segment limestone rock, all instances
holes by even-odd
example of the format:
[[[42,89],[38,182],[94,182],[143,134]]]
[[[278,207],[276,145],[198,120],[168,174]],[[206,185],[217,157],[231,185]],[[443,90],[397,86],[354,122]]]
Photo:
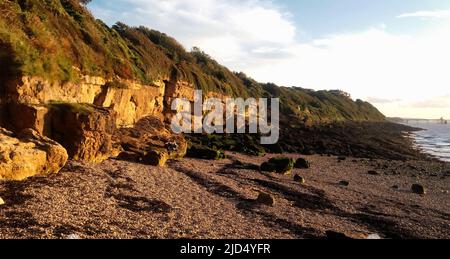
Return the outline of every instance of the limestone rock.
[[[85,104],[55,104],[52,108],[52,138],[59,142],[66,148],[70,158],[76,161],[80,161],[94,163],[99,163],[111,157],[117,156],[121,149],[113,143],[112,138],[116,128],[115,123],[115,113],[109,109],[99,107]]]
[[[15,103],[32,104],[38,106],[44,106],[52,102],[90,104],[114,110],[117,114],[116,121],[117,126],[131,126],[146,116],[159,116],[163,118],[165,90],[165,84],[159,81],[149,85],[142,85],[132,81],[117,78],[108,82],[104,78],[89,76],[82,76],[80,82],[63,84],[36,77],[23,76],[22,78],[8,84],[6,93],[10,103]],[[176,84],[184,86],[173,90],[192,89],[192,97],[194,88],[184,87],[186,83],[180,82]]]
[[[31,129],[26,129],[17,136],[6,130],[0,128],[0,180],[23,180],[31,176],[53,174],[58,173],[67,161],[68,157],[66,150],[60,145],[54,141],[42,136],[37,132]]]
[[[183,81],[175,81],[171,80],[173,81],[167,81],[165,87],[166,87],[164,95],[167,100],[178,98],[183,99],[185,99],[192,102],[194,101],[195,87],[187,82]],[[170,105],[168,102],[168,107],[170,107]]]
[[[141,119],[148,116],[154,116],[162,118],[163,117],[164,103],[164,94],[165,90],[164,86],[142,85],[123,80],[119,83],[123,86],[119,87],[110,83],[105,86],[100,94],[96,98],[94,102],[95,105],[107,108],[111,108],[116,114],[116,125],[119,127],[131,127]]]
[[[49,137],[51,136],[51,117],[50,110],[47,106],[43,105],[36,105],[16,103],[10,103],[7,107],[7,112],[9,120],[10,127],[16,132],[20,132],[28,128],[34,129],[42,135]]]
[[[58,101],[70,103],[93,103],[97,95],[102,91],[102,87],[105,83],[104,79],[96,77],[91,77],[87,76],[83,77],[79,83],[68,83],[62,84],[36,77],[23,76],[18,82],[10,83],[7,88],[9,96],[14,103],[26,103],[39,105],[46,104],[52,101]]]

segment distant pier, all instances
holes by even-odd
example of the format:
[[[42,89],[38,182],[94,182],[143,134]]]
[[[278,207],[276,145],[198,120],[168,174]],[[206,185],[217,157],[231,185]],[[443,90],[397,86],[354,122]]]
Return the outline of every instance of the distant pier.
[[[442,117],[443,118],[437,119],[403,119],[403,121],[407,124],[417,124],[421,123],[434,124],[440,124],[444,125],[448,124],[448,120],[447,120]]]

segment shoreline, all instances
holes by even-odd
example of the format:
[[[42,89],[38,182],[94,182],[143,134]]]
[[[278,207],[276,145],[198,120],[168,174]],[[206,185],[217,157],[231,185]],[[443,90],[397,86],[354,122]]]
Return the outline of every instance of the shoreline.
[[[437,151],[437,150],[430,147],[427,148],[426,144],[427,145],[433,145],[436,143],[434,142],[425,144],[423,143],[418,143],[418,139],[422,139],[422,137],[416,133],[419,132],[426,132],[430,131],[430,129],[422,128],[421,130],[406,132],[406,136],[405,137],[410,139],[412,143],[412,147],[417,150],[421,153],[426,155],[433,159],[444,162],[450,162],[450,156],[440,156],[442,153],[443,155],[442,150],[445,154],[445,151],[449,152],[449,149],[443,149],[441,146],[442,151]]]
[[[214,161],[186,158],[181,161],[170,161],[166,168],[155,167],[109,159],[100,165],[90,165],[70,162],[59,174],[47,177],[35,177],[22,182],[0,182],[0,195],[7,203],[0,207],[0,238],[67,238],[74,235],[81,238],[252,238],[260,239],[271,238],[309,238],[318,239],[327,238],[327,231],[337,232],[353,238],[366,238],[370,235],[376,234],[383,238],[450,238],[450,207],[448,203],[450,180],[450,163],[413,160],[404,162],[395,160],[347,158],[343,161],[334,156],[316,155],[307,156],[292,154],[288,157],[305,157],[311,164],[311,169],[295,169],[293,173],[306,178],[306,184],[295,183],[292,176],[261,172],[256,168],[270,157],[279,156],[274,154],[258,157],[229,152],[226,160]],[[273,207],[254,203],[259,191],[266,193],[276,199]],[[418,195],[411,192],[411,184],[423,184],[428,190],[426,195]],[[344,180],[350,184],[347,188],[338,184]],[[376,175],[368,174],[375,170]]]

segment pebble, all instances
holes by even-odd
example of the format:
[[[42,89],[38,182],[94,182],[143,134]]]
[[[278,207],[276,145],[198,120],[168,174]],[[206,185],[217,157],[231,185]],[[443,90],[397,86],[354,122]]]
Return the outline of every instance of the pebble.
[[[304,184],[306,182],[304,178],[298,175],[295,175],[294,177],[294,181],[299,182],[297,183]]]
[[[340,180],[339,185],[344,186],[346,187],[350,185],[351,184],[347,181],[341,181]]]
[[[66,239],[71,240],[80,240],[81,238],[79,235],[75,234],[70,234],[72,235],[68,235],[66,238]]]
[[[419,184],[413,184],[411,188],[411,191],[416,194],[422,195],[426,194],[426,188],[423,186]]]
[[[260,193],[257,199],[256,200],[257,203],[269,206],[273,206],[275,203],[275,201],[272,195],[265,193]]]

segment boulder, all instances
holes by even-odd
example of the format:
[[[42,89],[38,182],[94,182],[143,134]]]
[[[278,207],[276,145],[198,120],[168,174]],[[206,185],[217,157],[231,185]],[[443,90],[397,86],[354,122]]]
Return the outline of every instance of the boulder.
[[[164,166],[167,160],[183,158],[187,152],[187,143],[183,136],[171,133],[161,118],[151,116],[141,119],[133,128],[122,128],[117,130],[113,137],[113,141],[120,144],[124,151],[119,154],[118,159],[123,160],[147,164],[157,166]]]
[[[115,113],[109,109],[86,104],[77,104],[55,103],[51,104],[52,138],[59,142],[66,148],[70,158],[76,161],[80,161],[92,163],[99,163],[111,157],[116,157],[120,152],[120,147],[112,142],[112,136],[116,130],[115,121]]]
[[[110,109],[87,104],[53,102],[43,105],[19,104],[8,104],[9,122],[10,126],[15,132],[19,132],[26,128],[31,128],[43,135],[56,141],[66,148],[70,158],[77,161],[96,163],[101,162],[111,157],[117,156],[120,150],[118,146],[113,144],[112,139],[112,135],[116,129],[116,114]]]
[[[295,166],[293,167],[300,169],[309,169],[310,167],[310,162],[303,158],[298,158],[295,163]]]
[[[286,174],[286,175],[291,173],[294,167],[295,163],[294,159],[282,157],[277,157],[279,158],[273,158],[269,160],[269,161],[262,164],[260,168],[262,172],[263,171],[270,172],[274,172],[282,174]]]
[[[41,135],[33,129],[26,129],[16,136],[11,132],[4,129],[0,128],[0,180],[23,180],[29,177],[37,175],[57,174],[67,161],[68,157],[67,151],[60,145],[54,141]]]
[[[300,175],[295,175],[294,177],[294,181],[300,183],[300,184],[304,184],[306,182],[304,178],[305,177],[298,176]]]
[[[426,194],[427,191],[425,187],[419,184],[413,184],[411,188],[412,192],[416,194],[422,195]]]
[[[262,193],[259,193],[257,200],[256,198],[256,203],[265,205],[269,206],[273,206],[275,204],[275,200],[273,196],[269,194],[260,192]]]

